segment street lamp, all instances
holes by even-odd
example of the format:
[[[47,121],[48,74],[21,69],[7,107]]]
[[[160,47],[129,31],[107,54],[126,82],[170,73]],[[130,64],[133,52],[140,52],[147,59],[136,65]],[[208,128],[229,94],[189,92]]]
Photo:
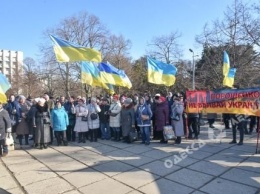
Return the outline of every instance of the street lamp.
[[[191,49],[189,49],[190,53],[191,51],[193,55],[193,61],[192,65],[193,63],[192,77],[192,89],[195,90],[195,69],[194,56],[194,51]]]

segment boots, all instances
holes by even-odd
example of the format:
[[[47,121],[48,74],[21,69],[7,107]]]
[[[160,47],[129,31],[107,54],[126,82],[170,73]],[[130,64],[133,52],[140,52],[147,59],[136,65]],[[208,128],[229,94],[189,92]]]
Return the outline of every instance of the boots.
[[[29,134],[26,134],[25,137],[25,145],[29,145]]]
[[[116,141],[120,141],[120,132],[118,130],[116,133],[116,138],[117,136]]]
[[[233,140],[228,144],[233,144],[237,143],[236,140],[236,126],[232,126],[232,130]]]
[[[238,144],[236,145],[243,145],[244,133],[244,129],[239,129],[240,133],[240,140]]]
[[[78,143],[81,143],[82,141],[82,133],[80,131],[78,134]]]

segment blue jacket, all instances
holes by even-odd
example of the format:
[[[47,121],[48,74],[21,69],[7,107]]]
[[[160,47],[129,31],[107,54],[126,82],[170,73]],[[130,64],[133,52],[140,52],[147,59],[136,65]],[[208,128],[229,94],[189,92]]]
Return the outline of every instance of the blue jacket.
[[[64,108],[62,107],[59,109],[55,107],[51,113],[51,123],[54,131],[64,131],[66,130],[68,125],[69,125],[68,115]]]
[[[150,126],[151,124],[152,112],[150,106],[146,104],[142,105],[139,104],[136,110],[136,117],[137,125],[141,127],[144,126]],[[144,120],[142,119],[142,115],[148,116],[148,119]]]

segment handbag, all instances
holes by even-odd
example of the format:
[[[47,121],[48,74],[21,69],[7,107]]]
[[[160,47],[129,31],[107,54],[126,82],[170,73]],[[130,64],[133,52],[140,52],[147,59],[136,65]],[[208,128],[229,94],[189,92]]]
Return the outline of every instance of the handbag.
[[[132,128],[129,133],[129,141],[130,143],[138,139],[138,134],[135,128]]]
[[[166,125],[168,126],[164,126],[163,131],[163,133],[165,141],[172,139],[176,138],[175,137],[175,134],[173,130],[173,127],[170,125]]]
[[[91,113],[90,116],[91,120],[96,120],[98,118],[98,114],[96,113]]]
[[[86,116],[82,116],[81,119],[81,121],[87,122],[88,121],[88,117]]]
[[[14,140],[11,133],[7,133],[5,140],[5,145],[8,146],[8,150],[14,150]]]
[[[44,119],[43,117],[43,123],[46,124],[50,124],[50,118],[49,117],[45,117]]]

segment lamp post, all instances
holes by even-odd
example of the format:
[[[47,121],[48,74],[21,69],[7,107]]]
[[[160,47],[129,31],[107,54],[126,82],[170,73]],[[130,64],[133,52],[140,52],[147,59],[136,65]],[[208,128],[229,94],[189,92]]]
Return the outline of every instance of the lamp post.
[[[193,68],[192,73],[192,89],[195,90],[195,69],[194,56],[194,51],[191,49],[189,49],[190,53],[191,51],[193,55],[192,70]]]

